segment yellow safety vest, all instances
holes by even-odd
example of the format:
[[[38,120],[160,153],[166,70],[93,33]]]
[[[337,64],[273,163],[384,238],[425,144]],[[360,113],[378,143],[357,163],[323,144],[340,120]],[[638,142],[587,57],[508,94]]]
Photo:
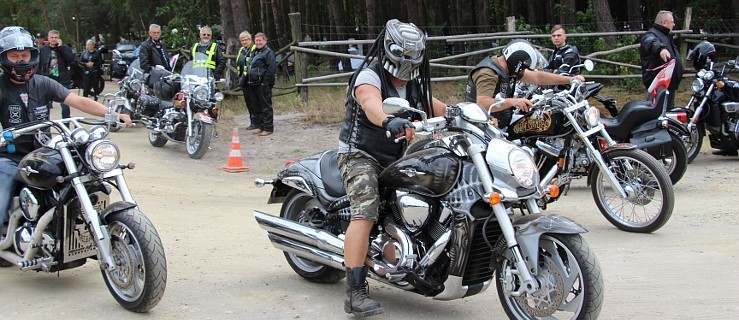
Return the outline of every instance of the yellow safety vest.
[[[207,59],[204,60],[200,59],[193,61],[193,68],[206,67],[215,70],[216,66],[215,56],[217,45],[215,42],[212,42],[210,48],[204,53],[207,55]],[[194,60],[199,44],[200,43],[196,43],[193,47],[191,53]]]
[[[256,49],[256,45],[254,43],[252,46],[247,49],[241,47],[237,55],[236,62],[238,63],[239,60],[242,54],[242,52],[248,52],[246,57],[245,58],[245,63],[243,68],[242,73],[245,77],[248,73],[248,69],[247,66],[251,57],[250,53],[254,51]]]

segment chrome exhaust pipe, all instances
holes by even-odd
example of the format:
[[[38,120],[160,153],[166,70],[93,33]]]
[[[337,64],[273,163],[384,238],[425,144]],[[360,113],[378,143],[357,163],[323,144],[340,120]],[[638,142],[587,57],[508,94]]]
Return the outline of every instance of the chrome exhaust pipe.
[[[271,233],[268,233],[268,237],[272,243],[274,247],[287,253],[293,254],[299,257],[303,258],[331,267],[341,270],[344,270],[344,260],[343,256],[321,250],[300,242],[285,238],[279,235]]]
[[[317,249],[323,252],[328,252],[343,257],[344,251],[344,241],[332,234],[322,230],[302,225],[292,221],[254,210],[253,213],[260,227],[270,233],[281,236],[286,239],[288,239],[303,243],[309,248]]]

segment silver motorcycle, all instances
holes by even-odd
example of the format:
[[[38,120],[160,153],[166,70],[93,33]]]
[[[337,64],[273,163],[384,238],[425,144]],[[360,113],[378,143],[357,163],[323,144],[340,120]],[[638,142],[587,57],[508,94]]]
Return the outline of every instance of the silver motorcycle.
[[[106,121],[82,117],[34,122],[3,130],[0,139],[0,147],[12,153],[18,140],[35,139],[43,146],[26,155],[18,164],[18,170],[23,182],[12,201],[8,226],[0,241],[0,266],[8,267],[13,266],[23,271],[41,271],[50,273],[82,266],[89,258],[97,261],[106,285],[117,302],[125,308],[135,312],[146,312],[156,306],[163,296],[167,279],[167,264],[161,240],[152,222],[141,212],[129,190],[123,173],[123,169],[133,169],[134,164],[119,165],[120,153],[116,144],[107,138],[109,125],[115,124],[117,117],[108,116]],[[124,103],[122,98],[110,103]]]
[[[597,258],[580,234],[587,230],[568,218],[541,212],[536,202],[550,190],[542,186],[531,153],[502,138],[502,133],[489,123],[488,115],[476,104],[461,103],[447,108],[446,115],[429,119],[422,113],[423,121],[415,123],[417,137],[408,148],[405,156],[388,166],[378,177],[382,201],[379,220],[371,233],[370,248],[366,260],[370,277],[394,287],[440,300],[453,300],[481,293],[494,283],[502,306],[510,318],[596,319],[603,304],[603,281]],[[257,179],[256,186],[273,185],[268,203],[283,203],[279,217],[254,210],[253,214],[260,226],[266,230],[273,245],[284,252],[288,263],[296,273],[307,280],[319,283],[336,282],[344,277],[344,237],[351,218],[349,202],[339,175],[336,150],[330,150],[292,162],[271,181]],[[387,98],[382,109],[388,114],[415,112],[404,99]]]

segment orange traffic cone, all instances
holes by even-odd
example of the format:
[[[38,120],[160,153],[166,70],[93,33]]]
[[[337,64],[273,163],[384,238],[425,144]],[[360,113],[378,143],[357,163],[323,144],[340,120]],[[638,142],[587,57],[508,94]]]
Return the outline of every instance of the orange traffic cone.
[[[232,138],[231,147],[227,163],[225,166],[220,167],[220,169],[229,172],[242,172],[249,171],[250,167],[243,165],[243,161],[240,149],[240,142],[238,134],[238,129],[234,127]]]

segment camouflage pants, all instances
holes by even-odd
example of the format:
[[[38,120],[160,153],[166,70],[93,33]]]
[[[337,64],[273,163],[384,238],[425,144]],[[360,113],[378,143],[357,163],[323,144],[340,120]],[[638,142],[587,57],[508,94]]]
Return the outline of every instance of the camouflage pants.
[[[352,215],[352,220],[371,220],[376,222],[379,218],[378,208],[380,204],[378,182],[378,175],[382,171],[382,167],[373,159],[364,154],[357,152],[352,153],[345,153],[339,154],[339,166],[348,197],[349,195]]]

